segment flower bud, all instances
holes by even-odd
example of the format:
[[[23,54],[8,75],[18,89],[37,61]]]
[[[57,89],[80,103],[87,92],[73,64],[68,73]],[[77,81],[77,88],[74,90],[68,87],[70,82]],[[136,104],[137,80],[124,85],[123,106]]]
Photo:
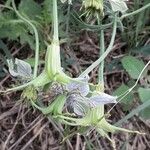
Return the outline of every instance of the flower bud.
[[[103,0],[84,0],[83,3],[84,4],[82,4],[86,11],[87,16],[91,17],[89,16],[95,16],[95,17],[99,16],[103,16],[104,12],[103,11]]]

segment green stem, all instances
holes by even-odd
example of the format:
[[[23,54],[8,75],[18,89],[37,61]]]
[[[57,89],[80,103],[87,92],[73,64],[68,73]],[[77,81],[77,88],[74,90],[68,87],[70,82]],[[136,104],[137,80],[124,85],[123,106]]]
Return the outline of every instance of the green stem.
[[[61,63],[60,52],[59,37],[58,20],[58,15],[57,4],[57,0],[53,0],[53,8],[52,12],[53,16],[52,20],[53,22],[53,38],[51,43],[52,44],[48,46],[47,51],[47,57],[45,61],[46,65],[47,72],[51,80],[56,80],[56,79],[60,73],[61,71]]]
[[[122,18],[119,19],[124,19],[125,17],[129,17],[133,15],[135,15],[143,11],[149,7],[150,7],[150,3],[148,3],[148,4],[139,9],[137,9],[137,10],[130,13],[128,13],[120,17]]]
[[[57,0],[53,0],[53,22],[54,32],[53,39],[56,43],[57,42],[59,41],[58,28],[58,15],[57,4]]]
[[[100,65],[99,68],[99,74],[98,78],[99,76],[99,81],[98,81],[100,85],[101,83],[104,87],[104,60],[103,60]],[[103,55],[104,51],[105,53],[105,48],[104,35],[104,30],[101,30],[100,33],[100,56]],[[100,25],[100,21],[98,17],[98,25]]]
[[[69,3],[67,13],[66,26],[66,35],[68,35],[69,29],[69,23],[70,15],[70,11],[71,5]]]
[[[45,69],[39,76],[29,82],[19,86],[8,89],[4,91],[0,91],[0,93],[7,93],[19,90],[21,90],[27,87],[28,86],[33,85],[37,88],[38,87],[44,86],[46,84],[50,83],[49,77],[48,76],[46,72],[45,73]]]
[[[102,25],[98,26],[100,25],[91,25],[86,23],[80,19],[76,12],[72,13],[71,14],[71,15],[77,22],[81,24],[81,27],[85,27],[92,30],[98,30],[110,28],[112,26],[113,22],[107,23],[109,24]],[[74,14],[75,14],[75,15],[74,16]]]
[[[111,40],[109,45],[105,52],[103,53],[99,59],[98,59],[85,70],[80,76],[84,76],[91,72],[96,66],[97,66],[105,59],[112,49],[115,39],[117,26],[116,15],[114,19],[113,30]]]
[[[0,8],[1,8],[0,12],[2,12],[4,8],[6,8],[12,10],[13,10],[13,8],[9,6],[0,4]]]
[[[7,93],[15,91],[24,89],[25,88],[30,85],[31,85],[31,82],[27,82],[29,83],[26,83],[22,85],[15,87],[14,87],[10,89],[8,89],[4,91],[0,91],[0,93],[4,94]]]
[[[38,33],[36,28],[29,20],[22,16],[16,8],[16,6],[14,0],[12,0],[12,3],[14,10],[19,17],[25,22],[29,24],[32,28],[34,32],[35,36],[36,45],[35,52],[35,62],[34,69],[33,78],[36,78],[37,76],[38,71],[39,57],[39,38]]]
[[[100,56],[102,56],[105,51],[104,37],[104,30],[101,30],[100,35]],[[104,60],[103,60],[100,65],[99,70],[99,83],[104,85]]]

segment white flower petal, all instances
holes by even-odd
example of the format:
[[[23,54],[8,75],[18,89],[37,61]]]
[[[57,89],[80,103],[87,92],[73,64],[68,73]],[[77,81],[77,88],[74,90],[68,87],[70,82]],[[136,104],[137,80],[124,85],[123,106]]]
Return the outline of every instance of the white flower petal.
[[[89,90],[88,79],[90,79],[86,77],[84,78],[78,78],[78,81],[74,81],[68,84],[67,85],[66,87],[69,92],[70,90],[70,92],[74,90],[79,90],[80,93],[84,96],[86,96],[89,92],[90,88]]]
[[[32,70],[30,64],[28,64],[28,63],[24,61],[19,59],[15,59],[15,63],[14,64],[12,60],[7,60],[8,65],[10,74],[15,77],[19,77],[26,78],[27,79],[28,77],[28,79],[32,77]]]
[[[87,98],[83,97],[79,94],[75,93],[77,94],[72,93],[74,94],[70,94],[67,98],[66,103],[67,109],[70,113],[74,113],[79,116],[84,116],[88,109],[90,105],[89,106],[89,102]]]
[[[105,93],[100,93],[96,95],[95,95],[91,97],[90,96],[90,101],[91,107],[95,107],[104,104],[102,105],[106,104],[111,103],[116,103],[117,101],[116,102],[117,97],[115,96],[116,97],[107,94]]]
[[[31,78],[32,76],[32,70],[30,64],[29,64],[26,62],[22,60],[16,58],[15,60],[16,66],[17,64],[17,68],[18,74],[22,77],[27,78]]]
[[[72,0],[68,0],[68,3],[68,4],[72,4]],[[62,3],[65,3],[67,0],[61,0]]]
[[[9,72],[12,76],[17,77],[18,75],[17,71],[15,69],[14,64],[12,60],[13,59],[9,59],[7,60]]]
[[[125,2],[123,1],[125,0],[109,0],[109,1],[111,5],[112,9],[114,12],[119,11],[123,13],[127,11],[128,9],[128,8]]]
[[[86,114],[87,106],[85,104],[80,102],[76,102],[76,104],[75,102],[73,107],[75,107],[73,109],[75,114],[79,116],[84,116]]]

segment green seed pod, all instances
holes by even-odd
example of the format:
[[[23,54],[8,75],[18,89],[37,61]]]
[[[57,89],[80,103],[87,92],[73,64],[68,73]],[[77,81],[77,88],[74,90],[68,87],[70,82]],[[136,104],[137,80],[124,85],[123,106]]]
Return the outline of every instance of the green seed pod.
[[[52,79],[53,79],[56,74],[58,74],[61,69],[60,54],[60,47],[58,42],[54,42],[52,41],[51,45],[49,45],[47,49],[46,68],[48,74],[51,80]]]
[[[32,106],[33,106],[38,109],[44,114],[46,115],[51,113],[51,114],[55,115],[59,115],[62,114],[62,113],[66,99],[66,95],[61,94],[59,95],[58,95],[50,105],[46,107],[39,107],[35,102],[31,100],[31,102]]]

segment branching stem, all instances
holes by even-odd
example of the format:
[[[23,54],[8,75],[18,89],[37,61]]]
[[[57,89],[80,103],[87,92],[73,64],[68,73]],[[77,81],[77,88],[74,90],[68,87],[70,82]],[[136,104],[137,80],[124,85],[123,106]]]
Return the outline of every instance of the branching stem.
[[[98,59],[85,70],[80,76],[82,76],[82,77],[88,74],[97,66],[105,59],[112,49],[115,39],[117,26],[117,23],[116,18],[117,20],[116,15],[114,19],[113,30],[111,40],[109,45],[105,52],[103,53],[99,59]]]
[[[132,16],[137,14],[141,12],[150,7],[150,3],[148,3],[148,4],[139,9],[136,10],[130,13],[128,13],[120,17],[122,18],[119,19],[124,19],[124,18]]]

